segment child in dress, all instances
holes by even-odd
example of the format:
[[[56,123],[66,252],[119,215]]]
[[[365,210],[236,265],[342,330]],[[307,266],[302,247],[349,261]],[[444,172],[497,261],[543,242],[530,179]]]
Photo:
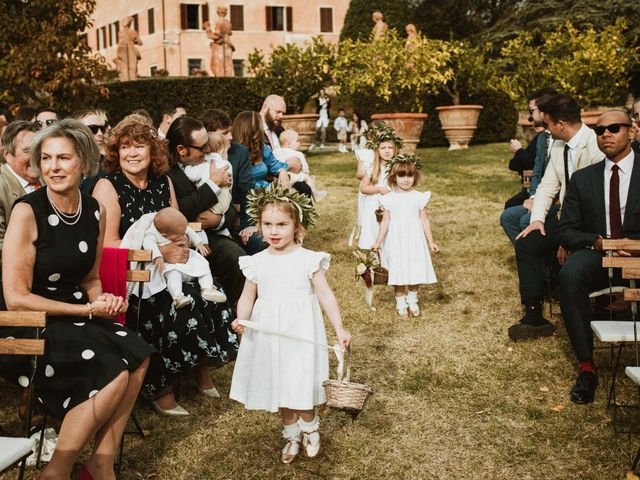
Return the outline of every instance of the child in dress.
[[[204,257],[212,252],[203,244],[199,236],[188,225],[187,220],[181,212],[175,208],[167,207],[156,213],[144,236],[143,248],[152,251],[152,257],[156,266],[164,275],[167,285],[167,289],[174,301],[174,305],[178,309],[182,308],[191,303],[193,299],[190,295],[185,296],[182,291],[182,281],[191,281],[196,277],[201,288],[201,295],[205,300],[220,303],[226,301],[226,295],[215,288],[210,270],[209,263]],[[190,250],[188,262],[182,264],[165,263],[158,247],[183,240],[186,234],[190,243],[197,251]]]
[[[438,252],[439,248],[434,242],[426,207],[432,192],[419,192],[413,189],[420,179],[419,169],[420,164],[417,156],[399,155],[390,162],[388,181],[393,187],[392,192],[382,197],[380,201],[384,209],[383,217],[377,239],[373,247],[373,251],[379,251],[381,246],[383,251],[382,264],[389,272],[388,285],[394,285],[397,312],[402,317],[408,317],[407,306],[414,317],[420,314],[417,295],[419,285],[436,283],[436,278],[429,252]]]
[[[250,193],[248,210],[259,226],[263,237],[269,245],[268,249],[251,256],[240,257],[240,266],[246,278],[245,286],[238,304],[238,317],[232,324],[232,328],[243,335],[233,374],[230,397],[244,404],[246,409],[255,409],[281,413],[286,443],[281,453],[281,462],[290,463],[298,453],[301,443],[307,457],[316,457],[320,447],[319,420],[314,407],[326,402],[322,384],[328,377],[327,343],[321,305],[334,328],[339,343],[343,348],[349,345],[352,336],[343,328],[338,304],[324,274],[329,265],[330,257],[327,253],[310,251],[300,246],[306,229],[312,225],[316,215],[309,199],[293,190],[280,187],[273,183],[264,191]],[[245,329],[240,320],[249,318],[255,327]]]
[[[313,177],[309,175],[309,166],[303,153],[299,151],[300,145],[298,133],[294,130],[288,129],[282,132],[279,138],[281,146],[273,151],[274,156],[280,161],[288,164],[288,175],[292,184],[298,182],[304,182],[308,184],[312,191],[313,198],[317,202],[321,201],[328,193],[325,191],[318,191]]]
[[[361,179],[359,192],[358,213],[358,222],[356,228],[356,237],[359,233],[358,247],[362,249],[371,249],[378,235],[379,227],[375,212],[380,206],[380,198],[390,191],[386,181],[387,173],[385,167],[388,161],[395,157],[403,146],[403,141],[389,125],[383,122],[377,122],[367,132],[367,150],[361,150],[357,152],[358,164],[356,176]]]
[[[354,152],[361,149],[365,148],[366,141],[365,134],[368,128],[366,121],[361,118],[360,114],[356,110],[352,114],[352,118],[348,125],[348,129],[350,133],[351,147]]]
[[[347,153],[347,149],[346,145],[348,124],[347,120],[345,117],[345,112],[343,108],[338,109],[338,116],[334,122],[334,127],[337,133],[337,138],[340,143],[339,148],[339,152],[343,153]]]
[[[219,133],[213,132],[208,132],[209,146],[210,152],[205,155],[205,160],[201,163],[197,165],[184,165],[184,174],[198,187],[207,182],[210,178],[212,163],[216,169],[228,166],[228,171],[232,176],[232,166],[226,157],[229,144],[226,138]],[[220,192],[216,195],[218,202],[210,208],[210,211],[222,218],[229,208],[232,200],[231,186],[227,187],[220,187]],[[209,243],[205,232],[199,232],[199,235],[205,245]],[[218,233],[230,236],[229,230],[225,228]]]

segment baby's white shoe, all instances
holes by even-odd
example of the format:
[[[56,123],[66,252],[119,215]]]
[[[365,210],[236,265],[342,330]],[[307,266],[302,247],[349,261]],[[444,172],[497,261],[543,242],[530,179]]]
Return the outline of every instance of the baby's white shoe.
[[[201,296],[203,299],[217,303],[221,303],[226,301],[227,299],[226,295],[220,291],[215,288],[203,288],[201,291]]]
[[[305,422],[301,417],[298,421],[302,435],[302,443],[307,457],[312,458],[318,455],[320,447],[319,422],[319,417],[316,415],[312,422]]]
[[[174,305],[176,309],[180,309],[191,303],[193,300],[191,296],[182,294],[181,295],[174,299]]]
[[[282,433],[286,441],[281,453],[281,459],[282,463],[288,464],[293,461],[299,452],[301,440],[301,434],[299,425],[295,422],[294,424],[285,426]]]

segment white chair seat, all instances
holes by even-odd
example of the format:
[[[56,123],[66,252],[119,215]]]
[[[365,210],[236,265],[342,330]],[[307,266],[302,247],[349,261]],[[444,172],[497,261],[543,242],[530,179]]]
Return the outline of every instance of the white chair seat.
[[[28,438],[0,437],[0,471],[2,471],[14,464],[19,460],[30,453],[31,453],[33,444],[32,440]]]
[[[640,367],[636,367],[628,366],[624,369],[626,374],[634,383],[640,385]]]
[[[597,338],[602,342],[608,343],[617,342],[632,342],[635,340],[634,333],[634,321],[591,321],[591,327]],[[640,340],[640,323],[637,324],[637,331],[638,337]]]
[[[626,287],[624,286],[615,286],[611,288],[608,287],[591,293],[590,292],[589,297],[590,299],[596,298],[600,296],[612,294],[618,294],[623,293]]]

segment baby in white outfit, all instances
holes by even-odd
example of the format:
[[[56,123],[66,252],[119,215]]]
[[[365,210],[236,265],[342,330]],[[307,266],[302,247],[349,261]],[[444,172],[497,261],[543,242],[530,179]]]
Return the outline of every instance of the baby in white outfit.
[[[179,309],[192,302],[191,296],[183,294],[182,287],[183,281],[190,281],[197,277],[203,299],[218,303],[226,301],[226,295],[217,289],[214,285],[208,261],[203,257],[211,253],[194,230],[189,227],[186,217],[178,210],[174,208],[168,207],[157,212],[144,237],[143,248],[152,251],[152,258],[157,267],[164,275],[167,285],[167,289],[174,301],[175,307]],[[186,234],[190,246],[194,246],[197,251],[190,250],[188,262],[181,264],[166,263],[158,247],[183,240]]]
[[[287,129],[281,133],[279,138],[281,146],[273,151],[274,155],[279,161],[287,163],[288,167],[288,173],[291,183],[304,182],[308,184],[312,191],[313,198],[317,203],[327,195],[327,191],[318,191],[316,187],[314,177],[309,175],[309,166],[303,153],[298,150],[300,148],[299,135],[295,130]]]
[[[232,176],[232,164],[225,158],[229,145],[227,139],[221,134],[214,132],[208,132],[210,152],[205,155],[205,160],[201,163],[197,165],[186,165],[183,170],[188,178],[199,187],[210,179],[211,166],[212,162],[216,169],[228,166],[228,171]],[[220,191],[217,195],[218,202],[210,208],[211,212],[222,217],[226,213],[230,206],[232,199],[231,186],[227,187],[221,187]],[[199,232],[204,243],[208,243],[205,232]],[[230,236],[228,229],[226,228],[218,233]]]

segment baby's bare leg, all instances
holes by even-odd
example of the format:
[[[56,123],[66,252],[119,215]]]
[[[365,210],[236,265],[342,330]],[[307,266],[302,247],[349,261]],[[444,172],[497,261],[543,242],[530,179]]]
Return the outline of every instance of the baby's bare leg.
[[[179,298],[183,295],[182,288],[182,273],[176,270],[165,272],[165,277],[167,284],[167,289],[173,299]]]

